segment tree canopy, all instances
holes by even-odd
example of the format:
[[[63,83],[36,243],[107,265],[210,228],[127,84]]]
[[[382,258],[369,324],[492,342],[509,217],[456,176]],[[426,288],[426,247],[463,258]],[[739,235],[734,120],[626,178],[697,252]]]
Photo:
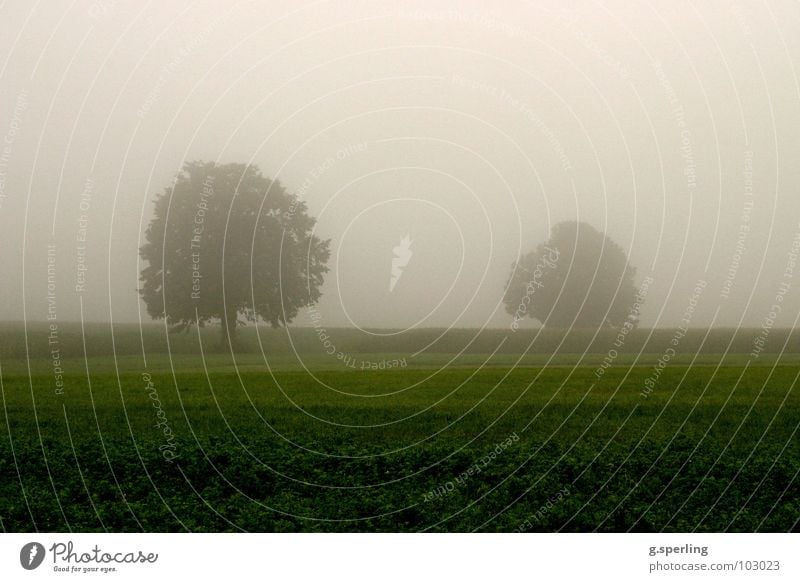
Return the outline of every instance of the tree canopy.
[[[276,327],[289,323],[302,308],[317,302],[330,253],[329,242],[312,234],[316,220],[308,215],[306,204],[285,190],[279,182],[267,179],[255,165],[229,164],[197,161],[186,164],[170,186],[155,198],[154,215],[147,229],[140,255],[147,264],[141,271],[141,296],[151,317],[165,320],[174,329],[183,329],[192,324],[203,325],[212,319],[222,322],[223,343],[231,342],[240,319],[254,322],[260,319]]]
[[[506,311],[513,316],[512,328],[516,329],[526,316],[540,321],[545,327],[564,328],[619,328],[631,318],[631,307],[634,303],[637,291],[634,282],[635,269],[630,265],[623,249],[608,237],[585,222],[562,222],[553,227],[550,238],[537,246],[535,250],[521,257],[513,266],[504,297]]]

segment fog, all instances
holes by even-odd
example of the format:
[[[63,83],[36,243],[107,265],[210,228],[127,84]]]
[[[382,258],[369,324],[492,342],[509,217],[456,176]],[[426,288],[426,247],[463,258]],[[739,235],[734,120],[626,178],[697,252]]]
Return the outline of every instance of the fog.
[[[0,240],[2,263],[0,320],[45,320],[50,313],[62,321],[149,322],[138,296],[141,238],[152,213],[152,199],[167,186],[186,160],[252,163],[302,197],[318,220],[317,235],[330,239],[332,252],[319,309],[327,325],[378,328],[507,326],[510,318],[500,303],[513,261],[547,237],[553,224],[567,220],[587,221],[622,246],[637,269],[636,281],[653,277],[640,322],[647,326],[677,326],[699,280],[708,283],[690,325],[761,326],[783,284],[796,285],[793,258],[800,246],[800,7],[791,1],[721,6],[711,2],[640,3],[582,2],[565,11],[561,2],[171,2],[151,4],[97,0],[70,4],[7,2],[0,9]],[[794,327],[800,308],[797,289],[788,290],[775,325]],[[397,246],[406,257],[393,273]],[[303,311],[293,325],[311,325]]]

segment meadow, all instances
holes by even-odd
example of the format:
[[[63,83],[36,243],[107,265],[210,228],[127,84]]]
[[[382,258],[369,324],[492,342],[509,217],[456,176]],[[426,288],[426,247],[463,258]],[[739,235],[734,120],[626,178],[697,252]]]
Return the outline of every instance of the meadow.
[[[167,336],[159,326],[122,326],[61,324],[54,337],[46,324],[0,326],[0,379],[2,414],[0,436],[0,525],[3,531],[682,531],[791,531],[800,516],[800,418],[798,334],[774,329],[768,348],[755,359],[748,351],[757,330],[692,330],[665,364],[672,330],[637,330],[611,358],[612,335],[589,333],[420,330],[410,337],[366,339],[350,330],[329,330],[337,350],[331,355],[313,329],[293,329],[291,342],[284,331],[243,329],[237,354],[215,349],[216,329]]]

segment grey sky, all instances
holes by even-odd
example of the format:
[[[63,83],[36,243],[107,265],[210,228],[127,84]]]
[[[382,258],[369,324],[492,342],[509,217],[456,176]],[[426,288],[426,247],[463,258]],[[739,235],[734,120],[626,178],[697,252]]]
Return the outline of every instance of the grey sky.
[[[332,239],[332,260],[319,310],[328,324],[373,327],[506,326],[510,318],[499,305],[512,261],[547,236],[551,225],[562,220],[586,220],[621,244],[638,270],[637,280],[654,277],[642,318],[645,325],[676,326],[699,279],[709,282],[692,324],[747,325],[760,325],[784,281],[789,251],[800,230],[800,9],[796,2],[737,3],[695,2],[653,3],[581,2],[566,11],[559,2],[452,2],[172,2],[93,1],[68,5],[7,2],[0,9],[0,244],[2,263],[0,320],[17,319],[40,319],[47,315],[48,245],[54,245],[55,295],[59,320],[78,320],[81,296],[87,320],[137,321],[138,247],[156,195],[187,159],[253,162],[307,200],[322,236]],[[393,248],[408,234],[411,254],[391,292]],[[787,297],[777,325],[791,325],[800,307],[796,288]],[[310,324],[302,313],[296,324]]]

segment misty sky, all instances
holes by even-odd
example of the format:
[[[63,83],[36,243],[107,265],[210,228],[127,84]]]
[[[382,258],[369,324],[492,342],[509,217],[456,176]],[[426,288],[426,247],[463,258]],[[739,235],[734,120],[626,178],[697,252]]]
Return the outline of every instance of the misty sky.
[[[605,231],[626,250],[640,280],[653,277],[642,319],[644,325],[675,326],[680,320],[698,280],[708,281],[692,325],[760,326],[783,282],[792,285],[776,325],[793,326],[800,307],[800,266],[787,275],[788,255],[800,237],[800,5],[790,0],[760,3],[672,2],[578,2],[566,11],[559,2],[419,2],[142,2],[100,0],[70,3],[5,2],[0,9],[0,297],[0,320],[44,320],[48,311],[48,255],[57,274],[53,292],[59,321],[79,320],[81,300],[86,321],[139,321],[139,248],[154,200],[186,160],[253,163],[306,200],[322,237],[331,239],[332,256],[319,310],[327,324],[372,327],[506,327],[511,319],[500,303],[512,261],[547,237],[552,224],[565,220],[584,220]],[[390,292],[393,250],[407,235],[411,240],[407,264]],[[311,324],[304,311],[294,323]]]

